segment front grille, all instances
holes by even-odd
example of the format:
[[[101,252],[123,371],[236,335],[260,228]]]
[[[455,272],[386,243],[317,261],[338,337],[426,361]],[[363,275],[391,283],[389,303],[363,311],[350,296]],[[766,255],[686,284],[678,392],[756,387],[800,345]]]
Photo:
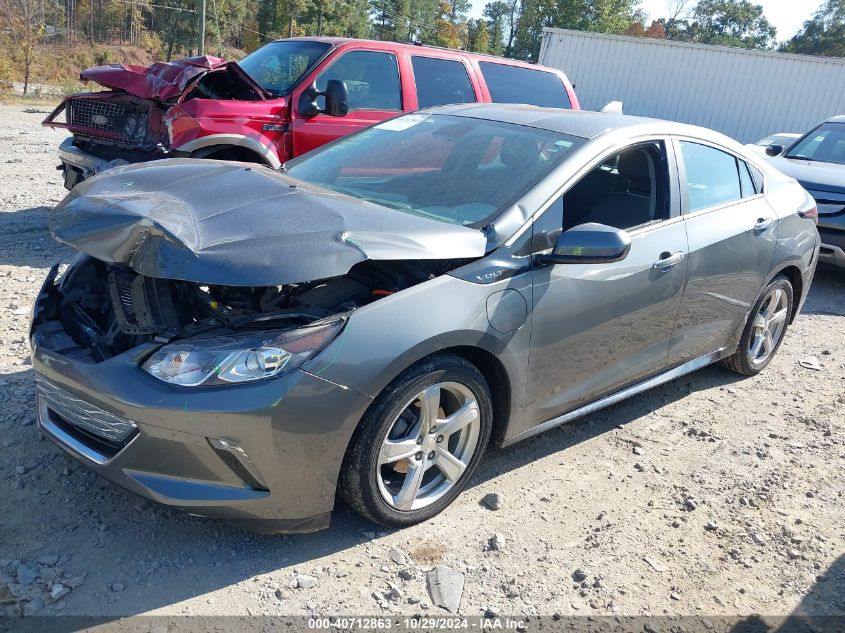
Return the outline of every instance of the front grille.
[[[76,127],[81,128],[80,133],[85,135],[135,144],[141,144],[145,140],[147,129],[147,112],[121,103],[101,99],[77,98],[68,100],[66,110],[67,123],[72,129]]]
[[[63,425],[65,431],[72,433],[85,442],[85,435],[99,444],[105,443],[117,449],[128,443],[137,431],[137,426],[130,420],[117,416],[79,399],[60,387],[40,377],[37,380],[37,393],[42,403],[52,415],[53,422]]]

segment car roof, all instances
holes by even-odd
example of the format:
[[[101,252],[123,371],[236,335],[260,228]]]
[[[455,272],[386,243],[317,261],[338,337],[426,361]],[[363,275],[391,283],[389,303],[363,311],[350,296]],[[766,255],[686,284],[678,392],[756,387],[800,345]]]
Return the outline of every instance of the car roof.
[[[689,135],[722,144],[737,145],[735,141],[715,131],[692,125],[657,119],[629,115],[582,110],[578,111],[519,104],[489,103],[479,103],[442,106],[428,110],[433,113],[472,117],[538,128],[584,138],[591,139],[610,132],[625,129],[629,135],[647,134],[666,135]]]
[[[825,122],[841,123],[845,123],[845,115],[837,115],[826,120]]]
[[[334,46],[354,44],[362,44],[384,50],[395,49],[405,49],[413,52],[428,51],[435,51],[445,53],[450,53],[476,59],[494,61],[502,64],[533,68],[537,70],[549,71],[559,73],[557,69],[528,62],[494,55],[409,42],[396,42],[385,40],[372,40],[366,39],[323,36],[302,36],[300,37],[284,38],[275,41],[287,41],[298,40],[323,42]]]

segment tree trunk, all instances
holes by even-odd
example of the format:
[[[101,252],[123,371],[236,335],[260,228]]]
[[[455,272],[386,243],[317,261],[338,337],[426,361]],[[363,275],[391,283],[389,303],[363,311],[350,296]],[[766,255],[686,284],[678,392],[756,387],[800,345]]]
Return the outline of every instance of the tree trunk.
[[[26,47],[24,53],[24,82],[23,93],[25,96],[28,92],[30,74],[31,66],[31,51],[29,45],[25,45]]]

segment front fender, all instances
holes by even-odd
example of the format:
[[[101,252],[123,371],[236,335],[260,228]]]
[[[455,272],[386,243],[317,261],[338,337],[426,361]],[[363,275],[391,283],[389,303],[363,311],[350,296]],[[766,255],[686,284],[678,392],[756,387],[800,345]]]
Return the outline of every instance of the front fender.
[[[375,397],[402,371],[426,356],[455,347],[470,347],[483,349],[495,355],[503,365],[512,386],[510,420],[517,420],[523,408],[527,374],[530,333],[530,318],[512,332],[502,334],[491,327],[488,320],[487,298],[507,288],[514,289],[527,296],[530,291],[530,272],[488,285],[476,284],[447,275],[436,278],[377,301],[355,311],[340,336],[303,368],[310,373],[368,395]]]
[[[205,147],[225,145],[243,147],[254,152],[276,170],[289,156],[287,105],[284,100],[260,101],[220,101],[205,99],[194,99],[172,106],[167,112],[165,118],[172,151],[190,154]]]

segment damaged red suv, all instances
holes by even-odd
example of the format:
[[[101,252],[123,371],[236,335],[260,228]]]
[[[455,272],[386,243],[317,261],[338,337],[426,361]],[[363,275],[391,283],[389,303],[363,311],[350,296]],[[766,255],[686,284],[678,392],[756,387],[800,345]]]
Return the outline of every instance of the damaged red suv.
[[[580,108],[571,84],[561,71],[507,59],[412,44],[321,37],[285,39],[268,43],[237,63],[206,56],[145,66],[115,65],[92,68],[81,73],[81,79],[96,82],[109,90],[68,96],[44,121],[45,126],[68,129],[74,134],[60,145],[59,154],[68,190],[91,175],[115,165],[167,157],[210,158],[256,162],[276,168],[289,159],[359,129],[409,111],[446,104],[474,102],[524,103],[557,108]],[[65,122],[56,119],[64,111]]]

